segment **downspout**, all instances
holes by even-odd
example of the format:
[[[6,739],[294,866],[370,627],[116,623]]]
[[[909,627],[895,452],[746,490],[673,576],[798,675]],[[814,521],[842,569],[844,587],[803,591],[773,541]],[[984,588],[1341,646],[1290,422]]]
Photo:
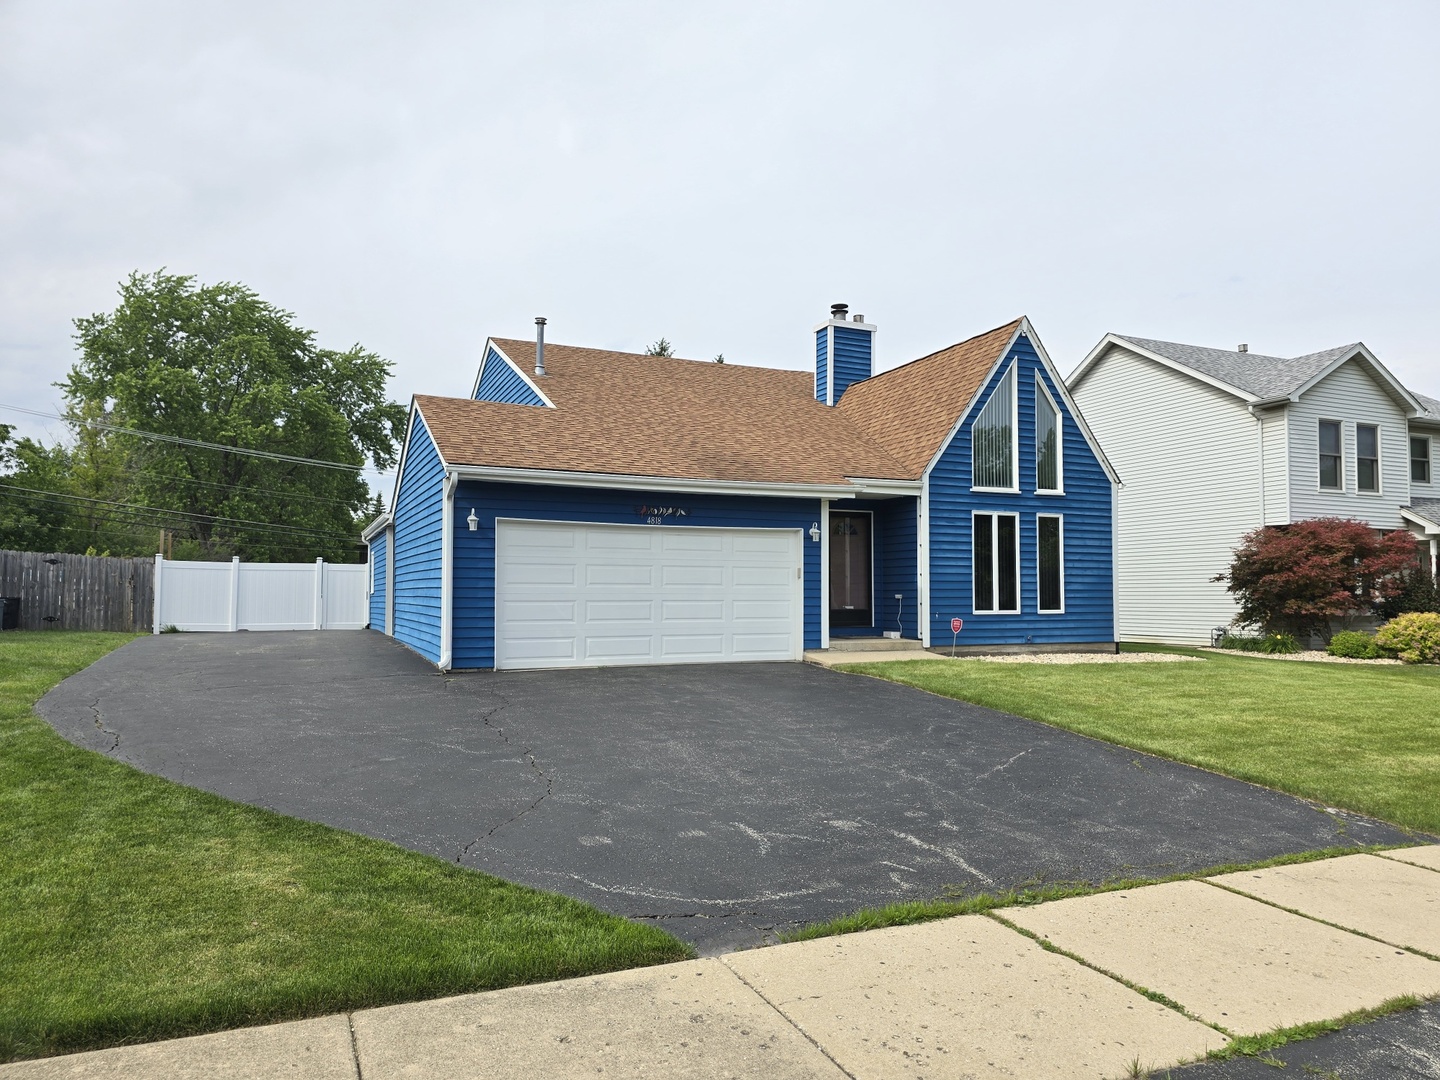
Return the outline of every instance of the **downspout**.
[[[385,619],[384,632],[388,635],[393,636],[394,630],[394,614],[395,532],[392,518],[392,523],[386,527],[386,576]]]
[[[1264,421],[1253,404],[1247,406],[1247,410],[1257,423],[1258,460],[1259,464],[1259,498],[1260,516],[1259,523],[1262,527],[1268,524],[1268,515],[1265,473],[1265,458]]]
[[[453,495],[458,482],[458,474],[452,470],[446,473],[442,488],[442,539],[440,653],[437,666],[443,671],[449,671],[452,665],[453,595],[453,551],[454,547],[453,526]]]

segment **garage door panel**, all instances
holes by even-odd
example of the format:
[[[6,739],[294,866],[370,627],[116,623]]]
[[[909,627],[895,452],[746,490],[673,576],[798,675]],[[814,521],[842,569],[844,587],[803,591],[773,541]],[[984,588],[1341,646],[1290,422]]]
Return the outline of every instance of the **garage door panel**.
[[[795,530],[753,530],[684,526],[627,526],[515,522],[497,522],[496,569],[496,667],[525,668],[798,659],[803,617],[799,566],[803,544]]]

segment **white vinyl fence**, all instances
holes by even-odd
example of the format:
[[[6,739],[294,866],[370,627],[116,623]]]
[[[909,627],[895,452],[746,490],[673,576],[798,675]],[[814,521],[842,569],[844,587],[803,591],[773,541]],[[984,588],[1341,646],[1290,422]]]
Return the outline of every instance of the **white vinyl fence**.
[[[171,625],[183,631],[293,630],[302,629],[362,629],[367,625],[369,568],[367,564],[289,563],[243,563],[237,558],[228,563],[166,560],[157,555],[155,564],[153,633]]]

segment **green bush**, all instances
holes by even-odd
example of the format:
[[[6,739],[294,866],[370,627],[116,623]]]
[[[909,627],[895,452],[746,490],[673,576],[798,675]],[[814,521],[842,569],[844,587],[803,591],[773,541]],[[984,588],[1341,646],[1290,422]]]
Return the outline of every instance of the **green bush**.
[[[1334,634],[1327,648],[1327,652],[1332,656],[1357,659],[1379,659],[1393,655],[1380,646],[1373,635],[1357,631],[1341,631]]]
[[[1376,640],[1380,647],[1390,650],[1406,663],[1440,663],[1440,613],[1428,612],[1413,612],[1399,615],[1377,631]]]
[[[1257,637],[1228,634],[1220,641],[1220,648],[1267,654],[1288,654],[1300,652],[1301,648],[1296,639],[1288,633],[1276,633]]]

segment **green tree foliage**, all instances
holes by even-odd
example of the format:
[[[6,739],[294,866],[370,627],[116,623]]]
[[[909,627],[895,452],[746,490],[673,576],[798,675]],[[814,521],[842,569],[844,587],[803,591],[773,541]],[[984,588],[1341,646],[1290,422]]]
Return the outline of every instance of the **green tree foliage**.
[[[673,357],[673,345],[666,338],[662,337],[647,347],[645,354],[649,356]]]
[[[49,543],[36,543],[35,525],[17,520],[14,539],[30,539],[19,547],[137,554],[155,551],[161,525],[173,531],[176,557],[221,558],[237,555],[252,561],[354,561],[363,557],[358,530],[375,512],[376,502],[358,472],[150,439],[129,432],[155,433],[193,441],[360,466],[368,459],[381,469],[393,465],[407,410],[384,396],[390,363],[357,345],[343,352],[317,347],[315,334],[241,284],[199,285],[192,276],[134,273],[123,285],[116,310],[75,320],[80,358],[60,385],[76,435],[73,446],[47,449],[25,440],[12,444],[0,464],[12,503],[18,486],[70,494],[69,512],[29,494],[28,513],[50,528]]]

